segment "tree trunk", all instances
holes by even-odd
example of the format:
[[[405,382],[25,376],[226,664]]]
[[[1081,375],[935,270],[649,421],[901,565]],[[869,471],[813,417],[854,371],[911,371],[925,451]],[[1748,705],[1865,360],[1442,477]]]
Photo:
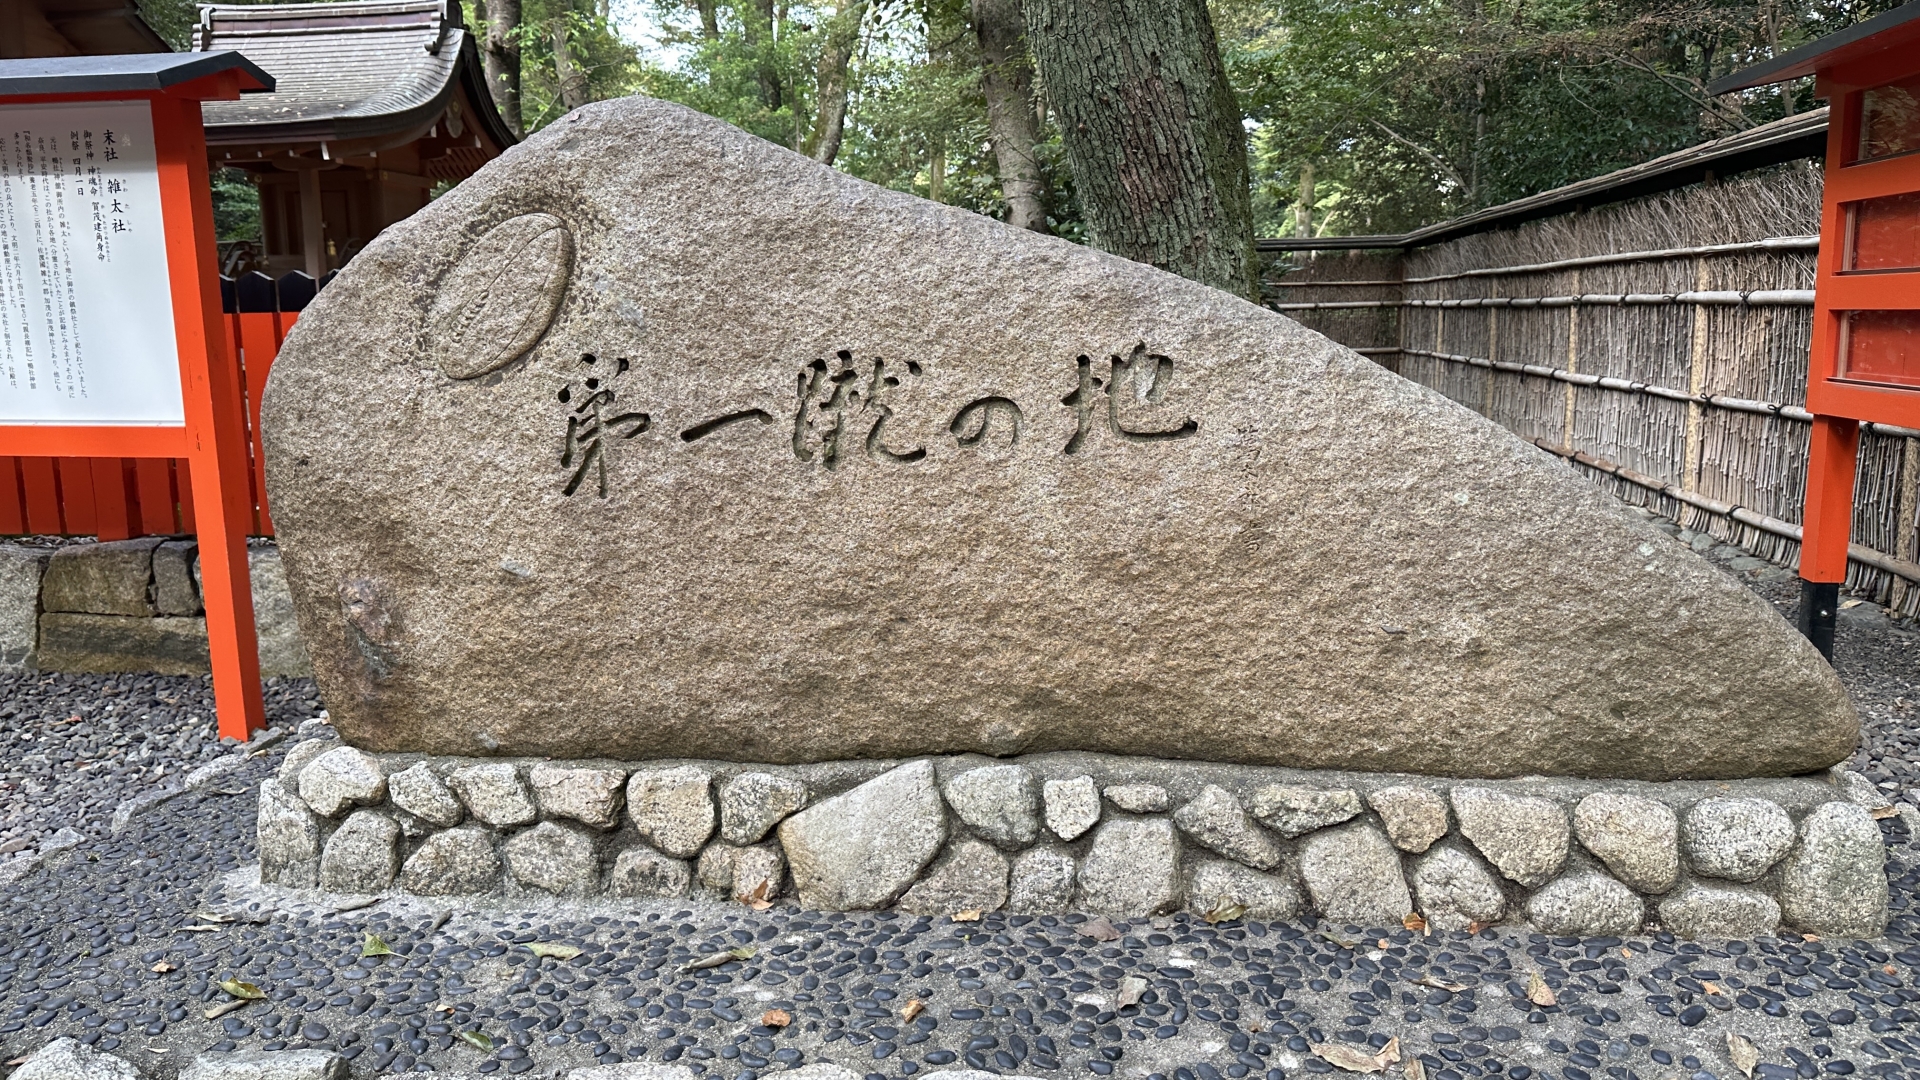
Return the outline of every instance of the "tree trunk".
[[[517,135],[524,133],[521,108],[521,50],[517,35],[521,24],[521,0],[487,0],[487,30],[484,63],[489,88],[496,107],[507,125]]]
[[[1101,248],[1249,298],[1257,297],[1248,171],[1242,115],[1226,77],[1204,0],[1026,0],[1028,39],[1060,131],[1092,242]]]
[[[972,0],[971,15],[980,50],[983,73],[982,87],[988,110],[989,138],[1008,212],[1008,223],[1018,228],[1047,232],[1042,179],[1034,149],[1037,142],[1032,69],[1026,52],[1024,23],[1018,0]]]
[[[757,64],[756,77],[762,103],[770,112],[776,112],[782,107],[782,89],[778,72],[772,58],[776,37],[774,0],[754,0],[749,8],[743,9],[745,39],[758,49],[760,57]]]
[[[1780,34],[1781,20],[1778,6],[1771,2],[1766,5],[1763,15],[1762,22],[1766,35],[1770,57],[1777,57],[1780,53]],[[1782,103],[1784,116],[1792,116],[1795,112],[1795,105],[1793,89],[1794,80],[1788,79],[1779,83],[1779,90]]]
[[[719,35],[717,0],[695,0],[702,27],[702,38],[707,41],[718,41]]]
[[[930,156],[928,171],[929,181],[929,200],[936,202],[944,202],[944,188],[947,170],[946,150],[944,140],[936,140]]]
[[[1311,238],[1314,234],[1312,230],[1312,221],[1315,202],[1315,168],[1310,160],[1302,165],[1299,184],[1299,195],[1296,207],[1295,236],[1301,238]]]
[[[807,138],[803,153],[824,164],[833,164],[841,147],[847,110],[849,65],[858,42],[868,0],[842,0],[839,9],[827,24],[817,75],[817,105],[813,128]]]
[[[567,20],[563,17],[553,19],[551,30],[556,79],[564,109],[570,111],[584,106],[590,100],[587,76],[575,64],[568,38]]]

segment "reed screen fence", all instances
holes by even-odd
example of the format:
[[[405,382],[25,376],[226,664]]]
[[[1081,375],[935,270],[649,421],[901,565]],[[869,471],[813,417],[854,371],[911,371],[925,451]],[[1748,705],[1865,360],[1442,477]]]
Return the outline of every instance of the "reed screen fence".
[[[1811,417],[1804,407],[1821,191],[1817,163],[1798,162],[1726,180],[1475,235],[1406,252],[1288,253],[1266,273],[1267,304],[1527,438],[1627,501],[1791,567],[1797,562]],[[1907,615],[1920,614],[1920,431],[1867,425],[1862,432],[1848,585]]]

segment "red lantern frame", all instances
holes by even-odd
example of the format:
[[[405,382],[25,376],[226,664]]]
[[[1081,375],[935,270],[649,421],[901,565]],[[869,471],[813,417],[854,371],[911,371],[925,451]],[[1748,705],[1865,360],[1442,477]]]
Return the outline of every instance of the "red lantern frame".
[[[1714,83],[1709,90],[1721,94],[1815,74],[1815,93],[1831,103],[1806,407],[1814,416],[1802,525],[1800,629],[1830,659],[1839,588],[1846,578],[1861,422],[1920,429],[1920,385],[1853,375],[1848,371],[1848,317],[1860,313],[1920,311],[1920,257],[1909,267],[1850,270],[1857,210],[1865,201],[1920,192],[1920,142],[1903,152],[1861,160],[1863,113],[1866,93],[1920,75],[1920,0]],[[1910,200],[1916,235],[1920,235],[1920,199]]]

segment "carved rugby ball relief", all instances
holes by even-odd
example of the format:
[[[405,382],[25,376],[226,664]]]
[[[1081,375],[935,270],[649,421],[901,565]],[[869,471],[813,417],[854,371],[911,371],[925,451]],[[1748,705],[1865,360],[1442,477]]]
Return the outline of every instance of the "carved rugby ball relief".
[[[461,256],[443,280],[428,319],[428,346],[442,372],[453,379],[471,379],[486,375],[524,356],[544,335],[556,315],[570,276],[574,252],[572,238],[564,223],[550,214],[538,213],[511,218],[488,231]]]

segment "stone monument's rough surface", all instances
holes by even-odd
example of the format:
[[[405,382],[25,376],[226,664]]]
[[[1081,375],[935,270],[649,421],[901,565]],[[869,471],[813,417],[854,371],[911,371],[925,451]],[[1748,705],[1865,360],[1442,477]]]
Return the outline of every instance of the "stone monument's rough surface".
[[[1180,758],[1480,777],[1545,774],[1656,779],[1795,774],[1842,760],[1858,725],[1833,672],[1766,604],[1510,433],[1272,312],[1144,266],[866,184],[673,104],[630,97],[574,111],[370,244],[303,315],[276,360],[264,402],[269,486],[301,629],[337,729],[367,750],[639,760],[695,756],[773,763],[974,751],[995,755],[1078,749]]]

